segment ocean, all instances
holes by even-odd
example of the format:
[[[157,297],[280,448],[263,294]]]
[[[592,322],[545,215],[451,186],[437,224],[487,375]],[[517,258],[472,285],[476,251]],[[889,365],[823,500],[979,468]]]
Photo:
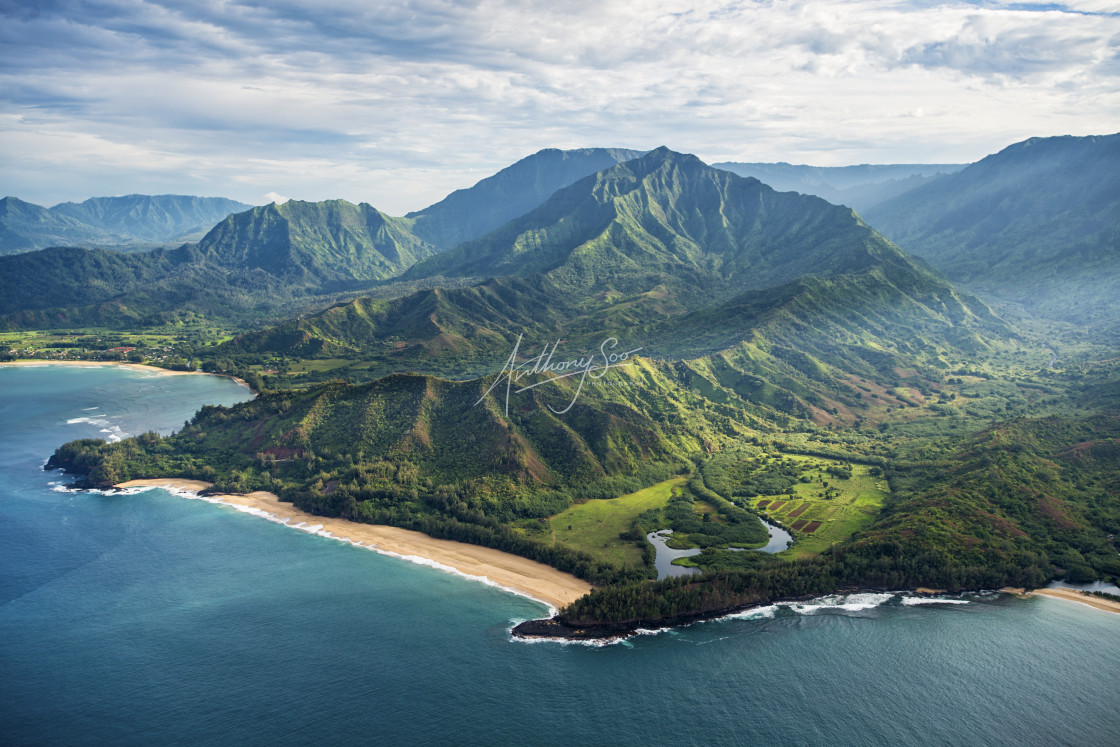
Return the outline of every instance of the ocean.
[[[153,490],[128,495],[64,491],[65,477],[41,469],[57,444],[79,437],[119,438],[149,430],[173,431],[202,404],[231,404],[250,395],[225,377],[161,376],[118,367],[0,368],[0,742],[20,744],[634,744],[1120,744],[1120,616],[1059,600],[982,594],[921,604],[907,595],[861,594],[777,607],[601,646],[513,641],[511,625],[546,612],[541,604],[468,579],[285,527],[225,507]]]

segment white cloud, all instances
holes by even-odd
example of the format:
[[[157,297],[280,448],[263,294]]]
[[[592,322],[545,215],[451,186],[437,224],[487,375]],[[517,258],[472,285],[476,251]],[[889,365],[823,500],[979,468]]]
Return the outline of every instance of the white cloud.
[[[1114,132],[1120,111],[1120,19],[1106,3],[1087,0],[1063,4],[897,2],[892,0],[743,2],[677,1],[522,2],[430,0],[403,2],[175,2],[38,3],[38,13],[0,8],[0,179],[12,193],[43,203],[127,191],[199,191],[253,201],[270,188],[304,199],[343,197],[398,214],[421,207],[540,148],[600,145],[648,148],[663,144],[713,160],[788,160],[826,165],[861,162],[973,160],[1026,136]]]

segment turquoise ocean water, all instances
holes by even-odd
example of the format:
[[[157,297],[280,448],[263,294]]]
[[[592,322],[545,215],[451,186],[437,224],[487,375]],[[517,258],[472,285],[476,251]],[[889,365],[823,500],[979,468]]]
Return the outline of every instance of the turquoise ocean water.
[[[512,623],[544,613],[542,605],[460,577],[296,531],[223,507],[154,490],[132,495],[61,492],[59,475],[40,468],[55,446],[74,437],[109,437],[176,428],[202,403],[232,403],[249,396],[245,389],[218,377],[162,377],[117,368],[0,368],[0,742],[7,744],[422,744],[471,743],[496,744],[1120,744],[1120,617],[1062,601],[985,595],[919,606],[903,595],[857,595],[782,607],[600,647],[511,641]]]

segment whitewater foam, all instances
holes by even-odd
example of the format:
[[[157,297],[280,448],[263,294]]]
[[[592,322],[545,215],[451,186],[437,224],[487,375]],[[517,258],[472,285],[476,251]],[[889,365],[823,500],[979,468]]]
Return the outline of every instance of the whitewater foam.
[[[107,439],[110,443],[118,442],[129,435],[127,433],[123,432],[121,428],[112,424],[109,428],[102,428],[99,432],[108,434]]]
[[[938,597],[904,597],[901,601],[901,605],[908,606],[939,604],[943,604],[958,605],[969,604],[969,600]]]
[[[956,598],[911,596],[898,592],[857,592],[853,593],[827,595],[801,602],[778,602],[748,609],[718,618],[718,620],[750,620],[773,619],[781,608],[800,615],[814,615],[823,611],[858,612],[894,604],[896,601],[903,606],[913,606],[935,604],[961,605],[970,603],[967,599]]]
[[[515,627],[526,620],[520,619],[513,619],[507,631],[508,637],[515,642],[529,644],[545,643],[600,648],[616,645],[629,645],[627,636],[616,636],[592,639],[573,639],[558,637],[544,637],[540,636],[524,637],[512,635]]]
[[[897,594],[889,593],[869,593],[836,594],[828,595],[805,602],[789,603],[785,605],[790,609],[801,614],[814,614],[823,610],[863,611],[880,606],[894,598]]]

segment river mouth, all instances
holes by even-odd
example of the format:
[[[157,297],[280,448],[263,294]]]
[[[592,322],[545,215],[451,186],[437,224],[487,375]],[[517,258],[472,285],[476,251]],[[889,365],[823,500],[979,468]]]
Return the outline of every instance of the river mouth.
[[[664,578],[695,575],[700,573],[701,569],[689,566],[674,565],[673,561],[679,558],[696,556],[702,552],[701,548],[675,549],[668,547],[669,537],[673,534],[673,530],[665,529],[646,534],[646,538],[655,548],[655,566],[658,581]],[[758,548],[728,548],[729,550],[739,552],[756,552],[776,553],[787,549],[792,543],[792,537],[789,532],[760,518],[769,531],[769,541],[765,546]]]

